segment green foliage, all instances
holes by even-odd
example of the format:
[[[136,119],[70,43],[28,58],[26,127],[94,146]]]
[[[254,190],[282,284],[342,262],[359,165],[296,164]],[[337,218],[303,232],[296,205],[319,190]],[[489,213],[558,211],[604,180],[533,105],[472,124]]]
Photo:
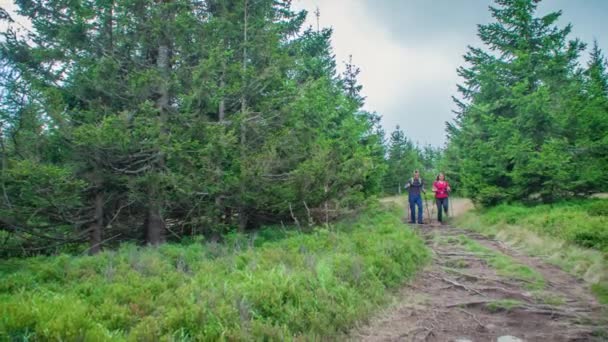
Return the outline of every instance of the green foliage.
[[[592,284],[591,289],[594,295],[598,298],[600,302],[604,304],[608,304],[608,282],[604,282],[606,283],[600,283]]]
[[[3,173],[2,178],[2,190],[6,204],[0,207],[0,230],[3,234],[3,247],[0,251],[1,256],[21,253],[24,246],[36,250],[44,249],[55,250],[60,247],[63,239],[71,239],[80,232],[73,230],[70,222],[76,221],[83,202],[83,193],[86,187],[86,182],[75,178],[70,168],[28,160],[17,160],[10,163]]]
[[[561,28],[556,25],[561,13],[556,12],[537,17],[537,0],[496,0],[496,6],[489,8],[496,22],[479,26],[479,35],[486,49],[471,47],[464,57],[467,65],[457,70],[465,82],[458,87],[462,98],[454,100],[458,107],[456,119],[447,128],[449,143],[446,152],[446,167],[462,187],[464,194],[483,206],[491,206],[506,202],[521,201],[541,201],[546,203],[600,191],[608,185],[608,179],[605,172],[608,153],[605,140],[608,135],[608,101],[606,60],[595,43],[587,68],[581,67],[577,61],[585,45],[577,40],[568,40],[571,26]]]
[[[607,206],[608,201],[599,199],[585,200],[561,202],[551,205],[524,206],[520,205],[502,205],[483,211],[481,218],[483,223],[490,225],[503,224],[516,225],[538,233],[560,238],[564,240],[578,245],[582,247],[593,248],[601,251],[608,252],[608,233],[605,228],[608,223]]]
[[[429,145],[422,147],[415,145],[407,138],[398,125],[391,135],[388,144],[388,153],[386,163],[386,172],[383,179],[383,192],[390,195],[402,193],[405,184],[412,176],[414,170],[419,170],[423,178],[427,183],[429,189],[431,184],[435,179],[439,172],[443,172],[440,167],[443,154],[442,149],[433,147]]]
[[[517,308],[524,305],[521,301],[510,299],[504,299],[502,300],[497,300],[486,304],[485,306],[492,312],[507,311],[507,312]]]
[[[12,28],[0,33],[0,89],[10,89],[9,96],[0,96],[0,113],[3,124],[0,134],[3,182],[13,182],[11,173],[22,163],[32,162],[35,168],[42,164],[52,179],[54,169],[65,171],[58,180],[31,176],[27,182],[7,184],[0,202],[0,212],[13,218],[13,225],[32,234],[31,217],[41,226],[56,225],[72,228],[72,236],[54,236],[66,243],[80,244],[88,239],[92,248],[109,239],[114,243],[134,239],[154,244],[200,233],[216,237],[237,228],[242,231],[270,223],[332,219],[362,205],[369,198],[380,192],[384,171],[384,138],[377,114],[361,111],[364,99],[357,80],[359,69],[349,61],[345,75],[338,75],[330,42],[332,30],[302,30],[307,12],[293,12],[289,3],[270,0],[233,2],[224,0],[209,2],[182,0],[164,2],[121,0],[68,1],[64,2],[17,2],[20,13],[32,22],[32,30],[25,38]],[[55,198],[66,206],[58,216],[32,205],[17,206],[22,191],[28,195],[41,189],[46,191],[44,200]],[[16,235],[3,224],[0,229],[11,236],[11,255],[38,253],[49,240],[47,235],[34,242]],[[62,186],[78,178],[78,188]],[[97,233],[87,237],[83,230]]]
[[[365,318],[387,299],[386,290],[397,286],[410,277],[428,260],[429,256],[422,240],[400,223],[400,210],[395,208],[388,211],[375,208],[354,221],[341,223],[330,229],[320,228],[307,235],[291,230],[278,233],[276,229],[266,229],[254,236],[230,235],[224,244],[193,242],[187,245],[166,244],[156,248],[144,248],[125,243],[116,251],[107,251],[93,257],[72,257],[66,255],[3,260],[0,264],[0,339],[133,340],[177,339],[184,340],[281,340],[299,337],[314,339],[335,337],[347,331],[355,322]]]
[[[587,208],[587,211],[589,215],[594,216],[599,216],[608,217],[608,201],[596,200],[590,202]]]

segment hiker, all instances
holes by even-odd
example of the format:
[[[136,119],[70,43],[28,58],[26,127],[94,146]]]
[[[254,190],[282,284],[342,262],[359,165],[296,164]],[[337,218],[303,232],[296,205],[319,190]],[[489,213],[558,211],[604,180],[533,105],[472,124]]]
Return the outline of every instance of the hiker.
[[[410,209],[411,214],[409,223],[415,223],[422,224],[423,222],[422,194],[425,193],[423,180],[420,178],[419,171],[415,170],[411,179],[406,183],[404,187],[408,190],[408,198]],[[415,215],[415,209],[417,205],[418,209],[418,216]],[[416,217],[419,219],[416,221]]]
[[[449,183],[445,179],[444,173],[439,173],[436,180],[433,184],[432,190],[435,194],[436,203],[438,211],[437,212],[437,218],[439,222],[443,224],[443,212],[444,210],[447,217],[448,213],[448,200],[449,194],[451,190]]]

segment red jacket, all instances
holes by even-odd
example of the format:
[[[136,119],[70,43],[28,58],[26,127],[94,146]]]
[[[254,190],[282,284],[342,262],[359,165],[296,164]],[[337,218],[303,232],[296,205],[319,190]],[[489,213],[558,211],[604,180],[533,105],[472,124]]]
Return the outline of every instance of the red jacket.
[[[448,182],[446,181],[436,181],[433,183],[433,187],[435,191],[435,197],[439,199],[446,198],[447,198],[449,194],[450,186]]]

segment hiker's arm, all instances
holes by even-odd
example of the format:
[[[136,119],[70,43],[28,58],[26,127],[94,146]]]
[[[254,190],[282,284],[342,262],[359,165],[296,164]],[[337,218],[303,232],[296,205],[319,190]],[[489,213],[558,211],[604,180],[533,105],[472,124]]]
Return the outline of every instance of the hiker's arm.
[[[407,181],[404,186],[405,189],[408,189],[411,185],[410,181]]]
[[[432,192],[437,192],[437,189],[435,183],[433,183],[432,190]]]

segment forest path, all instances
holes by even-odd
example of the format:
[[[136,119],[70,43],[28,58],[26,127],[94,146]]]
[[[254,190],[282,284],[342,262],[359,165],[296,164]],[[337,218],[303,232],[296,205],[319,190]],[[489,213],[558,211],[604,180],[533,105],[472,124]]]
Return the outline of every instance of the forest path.
[[[561,270],[538,259],[527,256],[497,241],[469,231],[450,226],[427,224],[413,226],[425,240],[432,252],[433,260],[415,279],[400,290],[395,304],[372,319],[367,326],[359,327],[350,333],[351,340],[376,341],[581,341],[599,341],[608,339],[606,335],[607,320],[606,309],[601,307],[582,282]],[[455,213],[464,212],[471,207],[469,201],[456,199],[453,204]]]

